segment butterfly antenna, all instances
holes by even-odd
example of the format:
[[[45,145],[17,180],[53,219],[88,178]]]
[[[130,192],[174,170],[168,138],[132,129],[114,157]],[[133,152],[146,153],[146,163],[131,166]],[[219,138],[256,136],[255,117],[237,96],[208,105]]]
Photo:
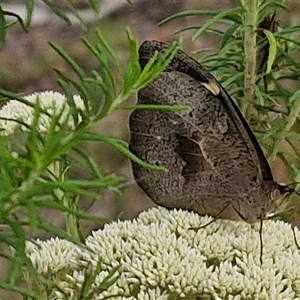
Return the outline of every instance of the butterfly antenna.
[[[262,265],[263,261],[262,259],[263,255],[263,242],[262,238],[263,228],[263,221],[265,220],[261,215],[260,222],[260,227],[259,231],[260,241],[260,262]],[[241,214],[236,210],[237,214],[246,222],[247,222]],[[234,206],[233,208],[235,209]]]
[[[282,184],[282,187],[286,187],[290,190],[289,191],[296,193],[296,195],[300,196],[300,193],[297,191],[296,190],[298,184],[300,184],[300,182],[292,182],[294,183],[290,183],[283,186]],[[291,187],[294,186],[296,187]]]
[[[298,193],[295,189],[292,191],[296,193],[296,195],[300,196],[300,195],[299,191]]]
[[[261,218],[260,221],[260,228],[259,232],[260,238],[260,262],[262,265],[263,261],[262,259],[263,255],[263,242],[262,238],[263,222],[263,218]]]
[[[300,250],[300,247],[298,242],[297,239],[295,231],[295,227],[297,226],[293,226],[293,231],[294,241],[298,249]]]

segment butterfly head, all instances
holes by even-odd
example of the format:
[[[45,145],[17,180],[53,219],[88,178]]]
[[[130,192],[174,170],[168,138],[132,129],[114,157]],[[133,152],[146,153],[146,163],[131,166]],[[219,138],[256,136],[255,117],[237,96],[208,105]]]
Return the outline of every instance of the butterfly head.
[[[253,192],[247,201],[243,202],[240,206],[238,213],[243,220],[251,224],[260,221],[258,220],[268,219],[275,214],[277,215],[279,211],[284,211],[285,207],[288,202],[287,200],[293,192],[294,190],[289,187],[285,185],[280,185],[274,182],[264,182],[264,185],[261,186],[262,189],[257,190]]]
[[[294,191],[294,189],[289,187],[289,186],[281,184],[276,184],[275,182],[275,186],[271,189],[269,198],[270,200],[270,210],[271,212],[279,210],[281,211],[285,209],[282,207],[286,206],[287,202],[287,201],[291,195]]]

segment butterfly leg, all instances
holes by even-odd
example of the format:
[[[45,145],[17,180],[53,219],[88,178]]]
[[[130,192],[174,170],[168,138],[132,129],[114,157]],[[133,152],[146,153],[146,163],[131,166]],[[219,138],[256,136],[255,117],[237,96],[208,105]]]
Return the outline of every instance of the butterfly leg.
[[[220,215],[222,215],[222,214],[228,207],[232,205],[230,202],[229,204],[227,204],[214,218],[213,216],[213,220],[207,223],[206,224],[199,227],[193,228],[192,227],[188,229],[191,230],[198,231],[199,229],[203,229],[205,228],[217,220]]]

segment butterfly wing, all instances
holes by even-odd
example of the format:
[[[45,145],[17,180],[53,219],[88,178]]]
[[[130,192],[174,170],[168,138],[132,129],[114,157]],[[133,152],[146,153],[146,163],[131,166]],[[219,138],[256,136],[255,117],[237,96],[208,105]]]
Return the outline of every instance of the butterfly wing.
[[[229,116],[241,133],[245,143],[246,144],[253,159],[260,170],[259,171],[262,180],[266,180],[273,181],[271,170],[263,152],[254,135],[235,103],[222,86],[218,82],[202,65],[182,51],[178,51],[171,63],[167,66],[166,72],[176,71],[187,75],[202,83],[205,87],[217,97],[221,99],[226,107]],[[169,45],[165,43],[157,41],[145,41],[141,46],[139,52],[140,60],[140,64],[142,68],[144,67],[150,58],[154,55],[155,51],[161,52],[168,48]]]
[[[225,206],[246,196],[255,188],[260,187],[264,180],[272,181],[272,175],[268,164],[252,132],[233,101],[216,79],[197,62],[180,50],[176,55],[165,71],[148,86],[139,92],[138,99],[138,104],[155,104],[188,105],[192,108],[190,111],[172,112],[148,110],[135,110],[130,117],[131,138],[130,149],[142,159],[154,164],[165,166],[169,172],[156,172],[145,169],[138,165],[133,163],[133,171],[139,185],[156,203],[168,207],[176,207],[195,210],[201,214],[217,215]],[[163,51],[169,45],[159,42],[144,42],[140,49],[140,63],[142,68],[156,51]]]

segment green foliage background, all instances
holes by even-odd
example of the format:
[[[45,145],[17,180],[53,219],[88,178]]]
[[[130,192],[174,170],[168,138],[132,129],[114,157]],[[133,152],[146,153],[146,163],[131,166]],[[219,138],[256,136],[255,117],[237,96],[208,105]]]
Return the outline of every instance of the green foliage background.
[[[0,222],[2,226],[0,233],[0,245],[4,250],[8,246],[14,249],[13,255],[6,250],[2,254],[12,261],[8,282],[0,282],[1,289],[14,291],[29,299],[41,299],[41,291],[37,288],[30,291],[19,284],[22,269],[38,280],[43,281],[34,271],[25,255],[25,240],[39,230],[43,230],[81,245],[84,239],[79,221],[96,219],[103,223],[109,221],[103,217],[95,218],[79,209],[78,203],[81,197],[96,198],[100,190],[106,189],[118,192],[127,179],[117,175],[104,173],[87,151],[82,146],[83,141],[104,142],[113,146],[126,156],[150,168],[156,168],[141,161],[129,152],[127,142],[94,132],[93,126],[117,109],[129,109],[133,107],[124,106],[124,101],[151,82],[166,66],[178,48],[176,42],[171,46],[169,51],[163,55],[153,57],[145,69],[141,70],[138,63],[138,44],[130,29],[127,29],[128,51],[130,55],[126,69],[122,68],[119,60],[114,51],[104,38],[100,30],[96,31],[97,40],[93,42],[85,38],[81,40],[89,53],[89,57],[96,60],[101,70],[88,72],[66,51],[53,41],[49,45],[67,62],[73,71],[71,75],[59,69],[55,69],[59,85],[67,96],[73,118],[78,121],[79,116],[72,98],[73,93],[79,94],[85,102],[85,111],[82,123],[78,123],[75,132],[69,132],[63,124],[57,132],[58,119],[54,119],[50,130],[44,136],[39,133],[36,126],[40,115],[44,113],[37,104],[32,127],[21,144],[17,136],[0,138]],[[274,158],[278,157],[284,162],[292,181],[299,181],[299,112],[300,108],[299,63],[297,59],[300,45],[299,40],[300,25],[282,28],[272,18],[274,13],[287,8],[282,1],[272,0],[263,1],[255,0],[236,1],[236,7],[223,12],[197,10],[181,12],[162,21],[160,25],[188,17],[209,16],[208,21],[184,28],[179,28],[178,33],[193,30],[192,40],[197,41],[205,34],[217,35],[220,39],[220,47],[216,49],[200,49],[201,58],[200,62],[207,66],[236,100],[269,157]],[[26,20],[21,20],[19,16],[0,9],[0,45],[4,46],[6,34],[10,27],[19,23],[25,31],[29,30],[35,3],[33,0],[25,0],[27,15]],[[61,212],[65,219],[66,231],[40,217],[39,210],[46,207]],[[80,163],[90,175],[90,179],[72,179],[69,172],[71,166]],[[9,99],[16,99],[26,102],[21,95],[0,89],[3,103]],[[56,14],[67,22],[71,22],[65,14],[49,0],[43,0]],[[65,0],[70,10],[80,21],[80,16],[71,0]],[[95,13],[99,13],[101,7],[96,0],[87,1]],[[43,286],[45,296],[52,287],[54,282],[48,283]],[[15,22],[6,22],[6,16],[15,16]],[[11,150],[23,154],[16,157]],[[217,26],[221,22],[223,30]]]

